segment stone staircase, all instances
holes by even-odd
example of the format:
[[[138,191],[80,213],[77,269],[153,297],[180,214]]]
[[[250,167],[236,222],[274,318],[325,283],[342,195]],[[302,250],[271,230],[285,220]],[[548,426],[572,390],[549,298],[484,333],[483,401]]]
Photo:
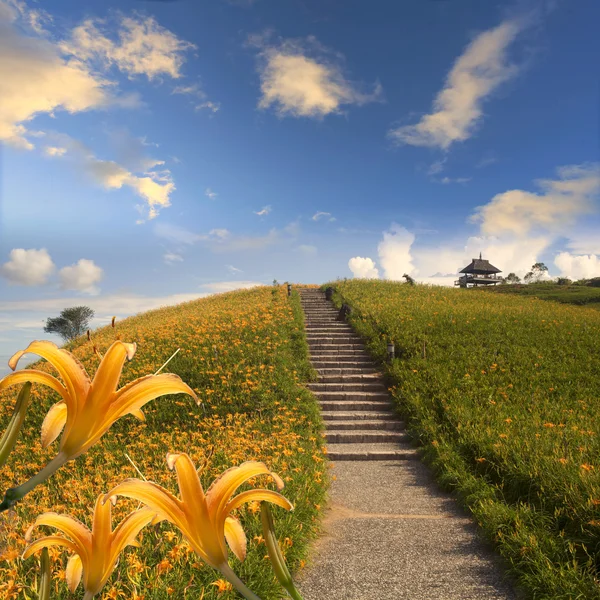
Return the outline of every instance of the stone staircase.
[[[301,302],[305,315],[306,333],[313,365],[320,377],[318,382],[306,385],[318,397],[326,427],[328,456],[330,460],[385,460],[418,458],[416,451],[408,442],[403,422],[393,413],[391,399],[382,377],[360,338],[347,323],[336,320],[338,312],[322,291],[317,289],[299,289]]]

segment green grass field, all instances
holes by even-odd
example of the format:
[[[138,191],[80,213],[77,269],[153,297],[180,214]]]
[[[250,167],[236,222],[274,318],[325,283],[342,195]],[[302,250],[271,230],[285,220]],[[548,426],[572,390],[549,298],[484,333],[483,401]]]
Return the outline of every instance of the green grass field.
[[[600,288],[577,285],[558,285],[555,283],[541,283],[537,284],[524,284],[500,285],[487,288],[478,288],[473,291],[478,292],[488,292],[504,294],[513,294],[525,296],[534,296],[541,299],[567,304],[586,306],[600,310]]]
[[[538,297],[378,281],[332,281],[337,291],[334,299],[338,307],[343,300],[355,308],[350,320],[373,354],[385,360],[387,341],[395,342],[397,359],[385,368],[399,410],[405,417],[416,442],[424,447],[424,454],[445,487],[455,490],[485,531],[532,599],[599,599],[600,534],[600,312],[591,308],[542,301]]]
[[[198,467],[204,489],[227,468],[249,460],[262,461],[286,482],[282,493],[296,506],[292,513],[273,506],[276,532],[291,570],[298,570],[306,557],[308,541],[316,534],[328,480],[318,405],[313,395],[299,384],[316,377],[310,363],[303,328],[303,314],[297,294],[288,299],[285,288],[277,286],[227,293],[138,315],[116,323],[116,332],[109,326],[93,332],[93,341],[103,353],[119,333],[123,341],[137,342],[138,348],[133,360],[125,365],[119,386],[157,370],[178,348],[182,349],[162,372],[177,373],[204,401],[204,409],[186,395],[164,396],[145,405],[146,421],[142,423],[129,415],[122,418],[85,454],[65,466],[16,505],[15,510],[0,514],[0,599],[36,599],[38,558],[21,559],[25,531],[40,513],[50,511],[69,514],[91,527],[91,512],[97,496],[128,477],[140,477],[125,456],[126,452],[145,477],[179,495],[176,474],[166,469],[166,452],[187,452]],[[175,527],[165,522],[142,530],[142,547],[127,548],[99,599],[124,598],[142,600],[237,598],[236,591],[220,591],[215,584],[222,576],[200,561]],[[0,474],[1,493],[37,472],[56,452],[57,441],[45,451],[40,446],[40,425],[46,412],[59,397],[55,392],[35,383],[30,408],[21,437]],[[247,535],[248,553],[243,564],[231,554],[230,565],[262,600],[281,598],[283,594],[270,566],[260,524],[259,507],[254,502],[236,511]],[[64,579],[68,552],[52,547],[53,599],[83,597],[82,591],[70,595]],[[86,337],[67,345],[93,376],[99,361]],[[0,393],[0,432],[4,431],[12,410],[19,385]],[[113,511],[113,527],[138,503],[121,497]],[[254,487],[274,488],[263,475],[251,482]],[[51,528],[40,528],[33,538],[57,532]],[[35,367],[52,372],[49,364],[39,360]]]

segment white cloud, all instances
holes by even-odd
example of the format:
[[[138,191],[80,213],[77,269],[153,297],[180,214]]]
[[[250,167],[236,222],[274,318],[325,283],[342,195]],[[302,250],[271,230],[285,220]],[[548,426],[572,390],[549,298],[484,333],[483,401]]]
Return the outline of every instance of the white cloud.
[[[268,206],[264,206],[260,211],[254,211],[254,215],[255,214],[259,216],[264,216],[268,215],[271,211],[272,209],[271,205],[266,205]]]
[[[168,252],[163,255],[163,259],[166,264],[172,264],[176,262],[182,262],[184,258],[180,255],[175,253]]]
[[[158,214],[159,208],[165,208],[170,206],[170,194],[176,189],[169,170],[165,169],[159,172],[153,171],[148,171],[142,176],[134,174],[116,162],[98,159],[90,154],[79,157],[83,159],[85,168],[95,181],[100,184],[106,189],[120,189],[125,185],[134,190],[136,194],[145,200],[148,208],[148,218],[153,220]]]
[[[343,74],[341,55],[332,53],[319,44],[313,36],[309,36],[306,41],[296,40],[286,40],[277,45],[267,45],[265,36],[251,36],[250,43],[260,48],[260,72],[262,96],[259,103],[260,108],[265,109],[274,106],[279,116],[312,117],[318,118],[341,112],[341,106],[354,104],[361,105],[382,99],[382,90],[380,85],[376,84],[371,92],[362,92]]]
[[[446,162],[447,162],[447,158],[446,157],[439,160],[433,162],[428,169],[427,174],[431,176],[431,175],[435,175],[439,173],[444,170]]]
[[[520,190],[512,190],[498,194],[487,204],[476,208],[476,213],[470,218],[471,222],[480,223],[482,233],[486,235],[494,235],[506,233],[522,237],[533,230],[540,229],[557,233],[571,226],[579,216],[593,211],[593,199],[600,190],[600,164],[584,164],[558,168],[559,180],[537,180],[537,185],[543,189],[542,195]]]
[[[112,40],[99,29],[103,21],[91,19],[85,21],[73,30],[71,39],[60,44],[62,51],[84,61],[95,61],[106,66],[114,65],[131,78],[137,75],[145,75],[150,81],[164,75],[177,79],[181,76],[181,68],[185,60],[184,53],[197,47],[193,44],[180,39],[169,30],[159,25],[153,17],[135,17],[121,17],[118,26],[118,40]]]
[[[483,115],[482,103],[499,85],[516,75],[518,71],[517,67],[508,63],[506,57],[507,49],[523,28],[524,23],[516,20],[507,20],[496,27],[479,34],[467,47],[461,56],[457,59],[448,76],[444,88],[435,99],[432,113],[424,115],[416,125],[401,126],[387,133],[394,141],[415,146],[427,146],[448,149],[452,143],[465,140],[472,136]]]
[[[372,279],[379,278],[379,272],[372,259],[367,257],[357,257],[359,256],[349,259],[348,266],[352,272],[355,278],[363,278]]]
[[[316,247],[312,245],[299,245],[297,248],[298,251],[307,256],[316,256],[318,251],[317,252],[317,247]]]
[[[65,290],[73,290],[92,295],[99,295],[99,289],[96,285],[103,277],[103,269],[97,266],[92,260],[84,259],[80,259],[77,263],[63,268],[59,271],[60,287]]]
[[[208,110],[214,114],[220,110],[221,106],[220,102],[215,102],[208,100],[200,103],[195,106],[195,110],[201,110],[205,109]]]
[[[454,178],[444,177],[439,181],[443,184],[459,183],[460,184],[469,182],[473,178]]]
[[[242,270],[231,265],[226,265],[226,268],[233,274],[240,273],[244,272]]]
[[[591,254],[589,255],[574,255],[568,252],[561,252],[555,258],[554,263],[560,271],[561,276],[576,280],[579,279],[586,279],[596,277],[600,277],[600,255]]]
[[[52,157],[56,156],[59,157],[63,156],[67,151],[67,149],[65,148],[49,146],[44,149],[45,154]]]
[[[383,233],[383,239],[378,246],[379,263],[383,270],[385,279],[400,280],[405,273],[410,275],[414,273],[415,269],[411,253],[411,247],[415,239],[414,235],[403,227],[393,222],[389,231]]]
[[[209,100],[206,93],[202,90],[198,84],[192,84],[190,85],[184,85],[175,87],[172,93],[177,94],[189,95],[193,97],[195,101],[195,105],[194,106],[195,110],[201,110],[206,109],[214,113],[218,112],[221,107],[220,103]]]
[[[576,236],[574,236],[568,241],[567,245],[568,249],[572,251],[573,254],[595,254],[600,255],[600,236],[597,231],[600,231],[600,222],[596,226],[596,230],[579,229]]]
[[[25,124],[41,113],[51,114],[59,109],[75,113],[105,106],[110,103],[111,98],[107,90],[110,82],[93,72],[88,65],[77,59],[63,57],[56,45],[49,41],[24,35],[15,25],[18,15],[15,11],[10,12],[3,3],[4,11],[0,11],[0,97],[2,101],[0,108],[0,140],[19,148],[31,150],[35,147],[27,138],[28,133]]]
[[[322,219],[323,218],[329,217],[327,220],[331,222],[337,221],[335,220],[337,219],[330,214],[332,213],[319,211],[313,215],[312,220],[314,221],[318,221]]]
[[[54,272],[55,266],[47,250],[43,248],[39,250],[33,249],[11,249],[10,260],[0,267],[0,275],[4,277],[12,284],[29,286],[42,285],[46,283],[50,275]]]
[[[205,191],[205,196],[209,197],[212,201],[213,200],[219,195],[210,189],[212,188],[207,188]]]

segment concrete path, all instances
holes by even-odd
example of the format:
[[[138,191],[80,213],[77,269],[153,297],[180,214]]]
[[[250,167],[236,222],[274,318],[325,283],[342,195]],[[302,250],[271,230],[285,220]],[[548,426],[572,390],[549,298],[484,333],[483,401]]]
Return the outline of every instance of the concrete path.
[[[450,495],[441,491],[403,432],[403,424],[394,413],[390,396],[374,363],[366,352],[361,340],[346,323],[336,321],[337,312],[319,289],[301,289],[300,294],[306,317],[306,328],[313,364],[320,375],[319,383],[307,384],[319,399],[327,428],[328,454],[334,465],[331,471],[334,476],[324,523],[324,534],[313,546],[310,563],[297,578],[298,587],[306,600],[517,600],[521,597],[506,579],[498,558],[478,535],[477,526]]]

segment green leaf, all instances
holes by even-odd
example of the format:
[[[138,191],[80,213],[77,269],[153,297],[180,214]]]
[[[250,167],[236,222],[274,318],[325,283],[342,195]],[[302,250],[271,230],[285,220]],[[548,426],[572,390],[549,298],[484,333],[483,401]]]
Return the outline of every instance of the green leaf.
[[[24,420],[30,398],[31,382],[27,382],[23,386],[19,394],[11,419],[5,432],[0,441],[0,468],[4,465],[15,444]]]

